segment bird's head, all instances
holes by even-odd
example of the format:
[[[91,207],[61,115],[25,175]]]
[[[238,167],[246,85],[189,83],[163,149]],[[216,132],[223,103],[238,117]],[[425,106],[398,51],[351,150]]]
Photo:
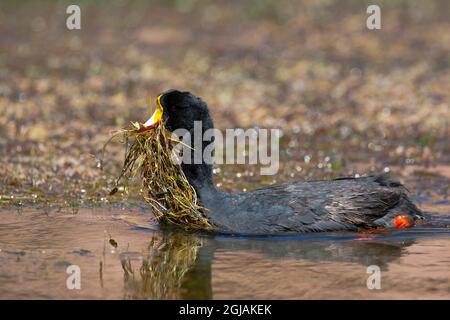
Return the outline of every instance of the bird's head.
[[[213,126],[206,103],[199,98],[189,92],[185,92],[176,90],[169,90],[157,96],[157,109],[149,120],[144,124],[144,128],[147,129],[154,127],[164,120],[167,130],[174,131],[178,129],[185,129],[189,131],[193,129],[195,121],[201,121],[204,129],[212,128]]]

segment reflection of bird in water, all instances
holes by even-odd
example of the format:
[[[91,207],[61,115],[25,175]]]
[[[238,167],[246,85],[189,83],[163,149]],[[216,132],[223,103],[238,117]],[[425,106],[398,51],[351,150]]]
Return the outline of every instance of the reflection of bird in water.
[[[376,265],[383,269],[387,269],[389,263],[399,258],[408,246],[416,242],[413,238],[397,240],[393,239],[388,240],[356,241],[367,238],[354,236],[339,238],[333,235],[305,240],[280,237],[274,240],[270,238],[250,238],[214,237],[191,234],[171,228],[163,231],[163,235],[155,235],[151,239],[144,259],[139,261],[139,266],[133,265],[132,259],[124,258],[122,262],[126,292],[126,298],[137,299],[212,299],[211,272],[211,267],[215,251],[245,251],[261,253],[269,258],[278,259],[291,259],[313,261],[353,262],[368,266]]]
[[[364,265],[377,265],[381,268],[387,268],[388,264],[401,256],[405,247],[409,246],[414,243],[414,240],[403,241],[402,243],[393,243],[366,241],[345,241],[341,240],[335,241],[307,241],[289,240],[285,241],[281,240],[275,242],[263,240],[245,241],[237,240],[230,243],[219,244],[217,249],[224,250],[231,246],[234,250],[243,250],[260,252],[271,258],[285,258],[301,260],[315,261],[319,262],[323,261],[346,262],[358,263]]]

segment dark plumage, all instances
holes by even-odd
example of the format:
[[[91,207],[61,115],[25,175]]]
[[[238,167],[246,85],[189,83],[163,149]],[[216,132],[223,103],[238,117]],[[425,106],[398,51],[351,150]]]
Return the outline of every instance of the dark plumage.
[[[240,193],[227,193],[216,189],[213,181],[211,164],[183,164],[182,168],[188,180],[195,188],[202,203],[208,210],[208,216],[218,232],[250,234],[274,234],[292,232],[311,232],[349,230],[353,231],[370,228],[394,226],[394,218],[398,215],[405,215],[413,221],[422,217],[422,213],[408,198],[402,185],[382,175],[359,178],[341,178],[333,180],[298,182],[265,187],[250,192]],[[167,128],[172,131],[182,128],[189,130],[193,134],[194,121],[202,121],[202,131],[214,127],[206,104],[202,100],[188,92],[169,90],[161,96],[161,103],[164,109],[163,116]],[[205,141],[203,148],[210,143]]]

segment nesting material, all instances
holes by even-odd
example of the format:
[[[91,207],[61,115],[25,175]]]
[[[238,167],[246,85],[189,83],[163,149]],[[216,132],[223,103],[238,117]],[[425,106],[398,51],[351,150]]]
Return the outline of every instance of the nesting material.
[[[122,180],[126,181],[135,176],[140,175],[142,182],[143,198],[152,208],[158,222],[174,224],[190,229],[212,230],[212,226],[206,216],[206,209],[199,203],[195,189],[191,186],[183,172],[180,165],[174,162],[172,157],[176,156],[173,151],[175,145],[182,142],[172,139],[171,134],[161,121],[156,127],[149,129],[143,129],[142,124],[134,123],[128,128],[119,131],[114,136],[122,136],[124,141],[131,140],[131,146],[127,151],[121,173],[117,180],[116,186]],[[112,190],[111,195],[117,191],[117,187]]]

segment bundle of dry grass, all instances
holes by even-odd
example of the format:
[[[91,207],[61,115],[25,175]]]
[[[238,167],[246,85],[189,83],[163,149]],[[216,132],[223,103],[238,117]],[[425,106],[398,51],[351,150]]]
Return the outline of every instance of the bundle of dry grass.
[[[173,161],[173,149],[175,145],[182,142],[172,139],[171,134],[161,121],[155,128],[143,130],[141,124],[135,123],[131,126],[116,133],[113,137],[118,136],[124,137],[123,141],[132,140],[131,146],[127,152],[121,173],[117,180],[116,185],[122,180],[126,180],[139,174],[142,179],[144,200],[152,207],[155,217],[159,222],[175,224],[188,229],[196,229],[211,230],[212,226],[206,216],[206,210],[199,202],[195,190],[189,183],[180,166]],[[117,186],[111,193],[117,192]]]

